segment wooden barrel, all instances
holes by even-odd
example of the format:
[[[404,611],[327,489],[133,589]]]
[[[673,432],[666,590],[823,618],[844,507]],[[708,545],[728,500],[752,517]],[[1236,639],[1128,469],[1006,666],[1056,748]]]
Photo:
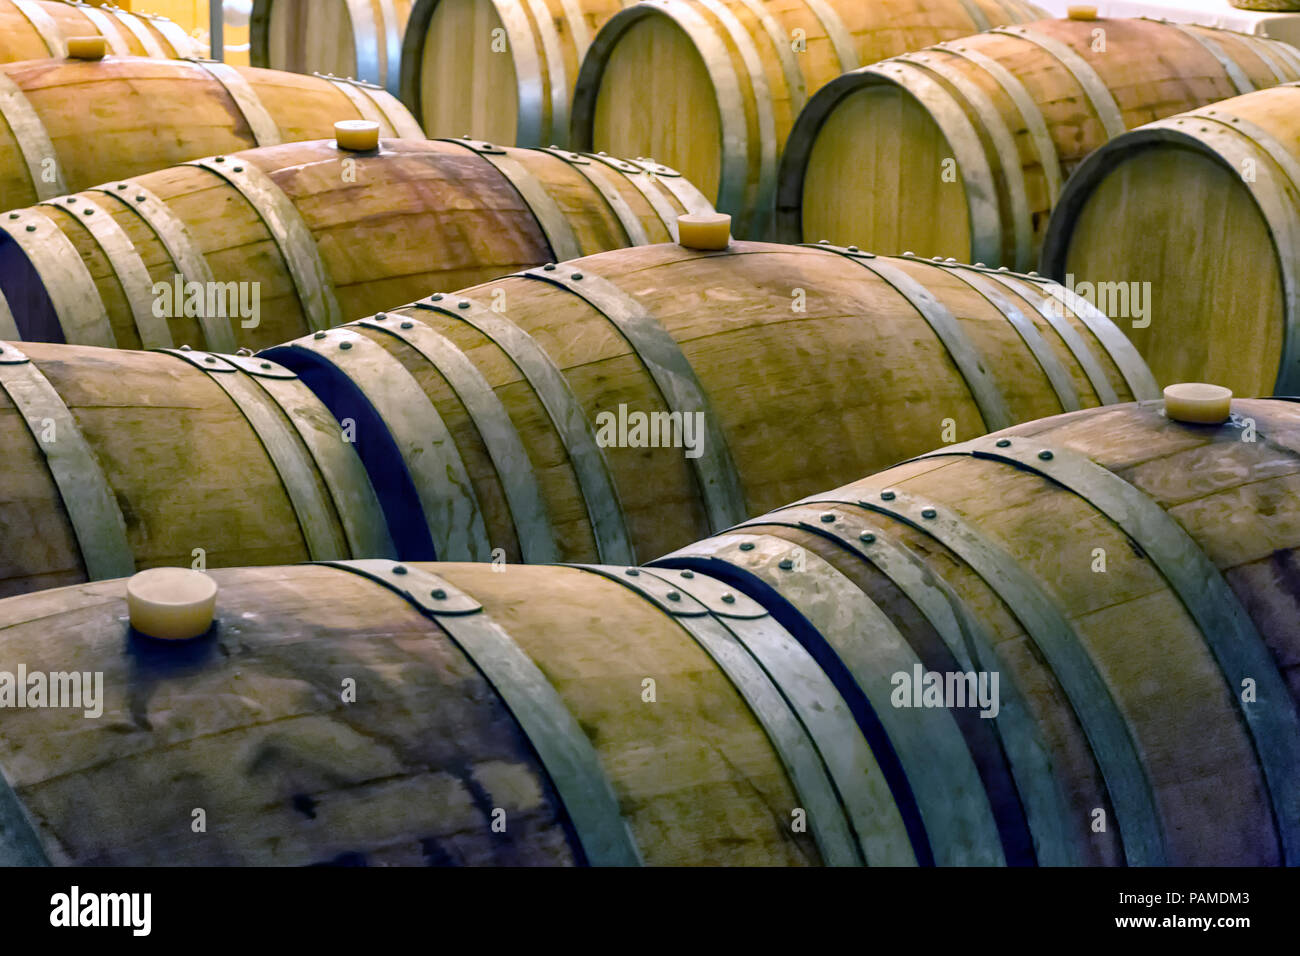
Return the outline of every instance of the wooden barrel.
[[[423,134],[406,110],[391,94],[356,83],[202,61],[192,62],[110,57],[100,61],[42,60],[0,66],[0,198],[0,209],[11,209],[207,155],[333,135],[336,120],[365,119],[379,122],[384,135],[418,138]]]
[[[455,293],[437,294],[344,327],[308,336],[262,354],[298,373],[338,418],[358,422],[357,449],[373,476],[407,475],[404,492],[385,499],[400,556],[411,559],[635,562],[650,558],[797,497],[934,447],[1061,411],[1159,394],[1128,342],[1105,317],[1052,284],[1006,273],[910,259],[882,259],[848,249],[738,243],[725,252],[698,252],[673,244],[643,246],[539,268]]]
[[[217,624],[209,635],[184,645],[152,641],[128,630],[124,580],[101,582],[0,601],[0,658],[39,672],[103,674],[98,720],[72,708],[12,708],[0,728],[0,863],[95,865],[854,865],[916,862],[872,757],[841,700],[807,653],[752,601],[722,605],[720,588],[710,604],[738,608],[747,618],[725,625],[653,575],[594,569],[524,566],[499,575],[489,565],[363,563],[217,571]]]
[[[376,494],[351,445],[340,438],[341,428],[299,379],[269,361],[194,352],[150,353],[0,342],[0,517],[0,596],[122,575],[160,565],[221,567],[393,554]]]
[[[134,55],[161,58],[180,58],[192,56],[196,52],[192,40],[178,24],[164,17],[133,13],[119,7],[64,2],[60,0],[0,0],[0,63],[66,56],[68,37],[103,35],[106,39],[109,53],[120,56]]]
[[[781,166],[777,196],[778,235],[792,242],[804,238],[858,243],[881,253],[913,252],[1025,269],[1034,267],[1051,211],[1069,174],[1088,153],[1134,126],[1242,93],[1300,78],[1300,52],[1281,42],[1204,27],[1139,19],[1061,20],[998,29],[891,59],[840,77],[809,100],[791,134]]]
[[[1146,313],[1119,323],[1163,383],[1193,380],[1221,383],[1240,395],[1300,394],[1300,119],[1300,87],[1290,85],[1252,93],[1147,125],[1118,137],[1088,157],[1065,186],[1043,243],[1043,270],[1091,293],[1094,302],[1141,294]]]
[[[569,138],[569,107],[580,64],[595,32],[631,0],[415,0],[402,46],[401,96],[431,135],[470,136],[522,146],[567,145]]]
[[[617,155],[645,155],[682,170],[721,210],[736,217],[736,234],[742,238],[767,239],[779,158],[796,117],[810,96],[841,73],[889,56],[998,25],[1025,22],[1045,15],[1022,0],[771,0],[658,0],[631,6],[602,27],[582,65],[573,99],[572,144],[575,148],[606,150]]]
[[[836,490],[813,496],[653,563],[651,567],[708,575],[762,602],[820,662],[850,707],[863,714],[873,752],[895,756],[880,765],[912,818],[919,820],[937,862],[955,862],[1000,836],[1047,865],[1296,865],[1300,860],[1300,590],[1295,573],[1300,537],[1300,405],[1276,400],[1236,401],[1234,418],[1222,426],[1188,425],[1167,419],[1160,401],[1087,410],[1024,425],[940,450]],[[952,676],[966,674],[997,692],[998,711],[972,700]]]
[[[353,78],[383,87],[396,96],[399,92],[400,68],[403,35],[413,0],[254,0],[250,20],[250,60],[254,66],[304,73],[314,73]]]
[[[684,178],[662,167],[558,151],[508,149],[476,141],[383,140],[375,152],[344,151],[333,140],[289,143],[200,160],[0,215],[0,338],[131,348],[189,345],[220,351],[265,347],[446,288],[475,284],[515,270],[623,246],[673,239],[678,214],[710,208]]]

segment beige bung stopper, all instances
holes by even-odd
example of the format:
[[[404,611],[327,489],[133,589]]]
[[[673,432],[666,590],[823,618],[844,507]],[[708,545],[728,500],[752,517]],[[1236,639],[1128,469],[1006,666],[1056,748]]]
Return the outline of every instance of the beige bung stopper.
[[[217,589],[216,581],[204,573],[186,568],[162,567],[138,572],[127,581],[128,608],[131,626],[140,633],[153,638],[168,640],[185,640],[197,637],[207,632],[213,622]]]
[[[107,54],[107,45],[106,38],[100,35],[71,37],[67,39],[68,57],[73,59],[92,60],[100,60]]]
[[[370,151],[378,148],[379,136],[379,124],[372,121],[360,120],[337,121],[334,125],[337,145],[341,149],[355,151]]]
[[[731,217],[721,213],[709,213],[705,214],[686,214],[678,217],[678,241],[683,247],[700,250],[724,250],[729,246]]]
[[[1172,420],[1200,424],[1221,424],[1230,417],[1232,391],[1224,387],[1202,383],[1181,383],[1166,387],[1163,391],[1167,416]]]

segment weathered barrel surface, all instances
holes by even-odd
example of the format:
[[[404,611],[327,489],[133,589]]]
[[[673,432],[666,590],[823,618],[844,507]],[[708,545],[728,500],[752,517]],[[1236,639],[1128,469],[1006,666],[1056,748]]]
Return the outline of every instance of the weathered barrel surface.
[[[1020,0],[798,0],[722,0],[706,3],[665,0],[632,5],[609,21],[596,36],[581,68],[573,98],[571,143],[575,148],[605,150],[618,155],[646,155],[683,171],[723,211],[736,216],[736,235],[752,239],[767,239],[779,158],[796,117],[810,96],[840,74],[876,60],[999,25],[1026,22],[1043,16],[1042,10]]]
[[[203,61],[183,61],[111,56],[99,61],[49,59],[0,66],[0,201],[0,208],[10,209],[208,155],[333,135],[335,121],[362,119],[379,122],[384,136],[421,137],[420,129],[405,108],[388,92],[356,83]]]
[[[817,658],[862,722],[904,818],[917,821],[938,863],[965,861],[980,847],[1047,864],[1296,865],[1300,858],[1300,576],[1300,405],[1276,400],[1246,400],[1223,426],[1187,425],[1166,419],[1160,401],[1080,411],[949,446],[864,480],[798,502],[652,564],[711,576],[763,602]],[[954,697],[926,708],[910,682],[917,672],[998,674],[1000,714],[988,720]]]
[[[522,146],[568,145],[570,102],[581,62],[597,30],[631,0],[414,0],[402,47],[401,94],[430,135],[475,137]]]
[[[133,55],[161,58],[181,58],[196,55],[193,41],[178,24],[164,17],[133,13],[119,7],[69,3],[62,0],[0,0],[0,63],[66,56],[68,37],[104,35],[109,53],[122,56]]]
[[[342,150],[332,141],[290,143],[204,159],[0,215],[0,337],[131,348],[189,345],[230,353],[240,347],[261,348],[442,289],[475,284],[512,271],[632,244],[675,239],[678,214],[710,210],[706,201],[684,178],[662,167],[558,151],[508,149],[476,141],[381,140],[381,149],[365,153]]]
[[[300,380],[268,361],[180,352],[169,354],[0,342],[0,593],[5,595],[117,576],[159,565],[226,567],[394,554],[373,487],[340,426]]]
[[[777,204],[778,237],[858,243],[886,255],[905,251],[1025,269],[1034,268],[1051,212],[1071,171],[1093,150],[1133,127],[1242,93],[1300,79],[1300,51],[1278,41],[1204,27],[1139,19],[1062,20],[1002,28],[945,43],[853,71],[825,86],[804,108],[789,139],[780,169]]]
[[[250,21],[250,61],[255,66],[298,72],[350,77],[381,86],[395,95],[399,94],[400,66],[403,35],[413,0],[253,0]]]
[[[945,448],[870,478],[787,506],[639,569],[623,566],[530,567],[376,561],[212,571],[219,587],[214,628],[188,645],[158,643],[129,631],[123,579],[0,600],[0,663],[73,691],[73,674],[103,674],[100,694],[10,709],[0,727],[0,859],[10,863],[712,865],[1294,865],[1300,857],[1300,627],[1294,556],[1300,545],[1300,407],[1275,400],[1248,400],[1225,426],[1189,426],[1167,420],[1158,401],[1078,411]],[[956,688],[949,675],[971,675],[976,697],[921,694],[909,680]]]
[[[1089,157],[1066,184],[1046,235],[1042,259],[1044,272],[1094,289],[1094,301],[1123,301],[1141,295],[1147,314],[1120,324],[1163,384],[1194,379],[1219,383],[1242,395],[1300,394],[1300,110],[1300,87],[1290,85],[1252,93],[1147,125],[1116,138]]]
[[[103,672],[102,717],[86,720],[81,709],[13,709],[0,728],[0,861],[130,865],[472,864],[533,865],[797,865],[862,860],[817,748],[764,671],[715,622],[711,632],[721,667],[687,629],[671,614],[663,585],[657,602],[593,570],[518,567],[502,575],[486,565],[403,565],[377,561],[366,574],[322,565],[217,571],[219,624],[213,633],[184,647],[163,646],[128,631],[124,580],[103,582],[0,601],[0,666],[22,660],[28,671]],[[818,730],[839,729],[834,765],[868,823],[893,811],[866,801],[870,758],[830,685],[789,637],[779,680],[794,671],[818,697]],[[907,862],[907,844],[882,838],[868,843],[878,861]],[[744,604],[754,627],[764,624],[762,610]],[[746,702],[760,700],[762,721]]]
[[[673,244],[636,247],[535,269],[456,293],[437,294],[341,328],[316,333],[262,354],[299,373],[338,418],[357,422],[357,449],[377,482],[384,475],[393,491],[383,499],[399,554],[408,559],[637,562],[663,553],[772,507],[934,447],[1058,412],[1159,394],[1128,340],[1103,315],[1053,284],[1007,273],[911,259],[880,259],[854,250],[736,242],[726,252],[698,252]]]

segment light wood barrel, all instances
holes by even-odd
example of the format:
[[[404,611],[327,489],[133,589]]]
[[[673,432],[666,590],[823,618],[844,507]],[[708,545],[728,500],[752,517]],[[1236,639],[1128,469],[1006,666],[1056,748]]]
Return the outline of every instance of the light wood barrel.
[[[399,92],[402,39],[413,0],[254,0],[250,21],[250,60],[254,66],[304,73],[315,73],[352,78],[379,85],[396,96]]]
[[[570,103],[580,64],[593,36],[611,17],[633,0],[415,0],[405,35],[402,56],[402,97],[431,135],[476,137],[519,146],[567,145],[569,141]]]
[[[1049,217],[1067,177],[1088,153],[1132,127],[1242,93],[1300,79],[1300,52],[1282,42],[1203,27],[1139,19],[1059,20],[1003,28],[907,54],[848,73],[823,88],[804,108],[790,136],[781,167],[777,197],[778,236],[855,243],[887,255],[905,251],[1025,269],[1034,267]]]
[[[319,565],[217,571],[217,624],[208,635],[182,646],[152,641],[128,630],[125,580],[101,582],[0,601],[0,657],[34,671],[101,673],[103,714],[96,720],[73,708],[13,709],[0,729],[0,863],[75,865],[805,865],[915,862],[891,801],[844,705],[806,652],[755,604],[739,605],[749,618],[727,625],[659,579],[608,569],[520,567],[501,575],[487,565],[398,565],[385,561],[342,567]],[[767,671],[741,639],[783,656]],[[786,687],[804,711],[798,713],[777,687]]]
[[[582,66],[573,98],[572,143],[576,148],[606,150],[617,155],[646,155],[683,171],[721,210],[735,216],[738,237],[767,239],[779,158],[796,117],[809,97],[840,74],[866,63],[998,25],[1025,22],[1043,16],[1042,10],[1020,0],[875,0],[869,4],[853,0],[659,0],[632,5],[600,29]]]
[[[348,326],[316,333],[263,354],[300,374],[338,418],[358,422],[357,448],[375,480],[392,480],[385,502],[400,555],[413,559],[635,562],[653,557],[785,502],[934,447],[1065,410],[1159,395],[1153,381],[1122,334],[1100,313],[1048,283],[1012,274],[919,260],[878,258],[852,250],[736,242],[727,251],[702,253],[671,244],[636,247],[535,269],[454,293],[436,294]]]
[[[1240,395],[1300,394],[1300,87],[1290,85],[1252,93],[1156,122],[1120,136],[1087,158],[1065,186],[1045,238],[1042,269],[1088,291],[1096,302],[1140,294],[1146,314],[1119,323],[1163,384],[1192,380],[1220,383]]]
[[[1036,862],[1052,865],[1295,865],[1300,859],[1300,611],[1294,570],[1300,537],[1300,405],[1276,400],[1235,401],[1236,416],[1223,426],[1187,425],[1167,419],[1160,401],[1078,411],[944,448],[861,481],[805,499],[651,564],[709,575],[760,601],[815,655],[851,707],[866,715],[873,752],[898,758],[880,763],[895,793],[908,794],[937,862],[963,862],[990,839],[990,813],[1006,847],[1030,848]],[[914,685],[930,672],[946,687],[952,674],[998,675],[999,713],[987,720],[969,698],[931,696],[927,707]],[[972,761],[983,787],[955,772]]]
[[[266,360],[177,350],[169,355],[3,341],[0,345],[0,522],[0,596],[122,575],[160,565],[219,567],[393,555],[376,493],[350,444],[340,438],[341,428],[296,376]]]
[[[0,0],[0,63],[66,57],[68,37],[103,35],[106,39],[109,53],[120,56],[134,55],[161,58],[182,58],[195,55],[196,50],[191,39],[179,25],[167,18],[132,12],[112,5],[105,6],[63,2],[59,0]]]
[[[661,167],[563,151],[509,149],[477,141],[427,141],[382,139],[380,149],[363,153],[340,149],[333,140],[290,143],[199,160],[0,215],[0,338],[128,348],[154,348],[186,344],[224,352],[269,346],[429,294],[430,289],[462,287],[550,261],[676,237],[676,217],[685,212],[710,211],[707,203],[683,177]]]
[[[110,57],[101,61],[41,60],[0,66],[0,208],[7,210],[216,153],[332,136],[336,121],[362,119],[380,122],[382,135],[420,138],[419,127],[400,103],[385,91],[360,84],[202,61],[192,62]]]

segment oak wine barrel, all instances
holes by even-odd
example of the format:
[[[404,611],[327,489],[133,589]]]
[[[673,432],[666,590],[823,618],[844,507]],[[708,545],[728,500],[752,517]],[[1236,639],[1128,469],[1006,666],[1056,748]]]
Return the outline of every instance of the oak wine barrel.
[[[1096,300],[1142,294],[1147,314],[1119,323],[1163,384],[1193,379],[1217,382],[1242,395],[1300,394],[1300,88],[1294,84],[1251,93],[1146,125],[1116,138],[1086,159],[1066,184],[1043,243],[1042,270],[1072,284],[1088,283]]]
[[[265,347],[428,294],[430,289],[472,285],[518,269],[628,245],[676,238],[676,216],[710,209],[688,181],[663,167],[559,151],[508,149],[477,141],[430,141],[381,139],[381,148],[364,153],[341,149],[333,140],[289,143],[203,159],[0,215],[0,338],[131,348],[189,345],[223,352]]]
[[[5,595],[117,576],[160,565],[219,567],[393,555],[375,491],[351,445],[340,438],[341,428],[299,379],[268,361],[175,350],[171,354],[6,342],[0,344],[0,523],[0,593]]]
[[[1205,27],[1141,19],[1061,19],[1002,28],[937,45],[865,67],[836,79],[811,98],[791,132],[780,170],[776,199],[778,235],[791,242],[806,238],[858,243],[886,255],[905,250],[1027,270],[1035,266],[1050,214],[1070,173],[1090,152],[1133,127],[1246,92],[1300,79],[1300,51],[1279,41]]]
[[[807,100],[829,81],[863,64],[998,25],[1021,23],[1043,17],[1043,11],[1022,0],[720,0],[657,0],[631,5],[601,28],[582,64],[573,97],[571,142],[574,148],[604,150],[619,155],[652,157],[684,172],[722,211],[735,216],[737,237],[767,239],[780,155],[796,118]]]
[[[0,209],[8,210],[212,154],[333,135],[336,120],[359,119],[378,122],[384,135],[420,139],[420,129],[397,99],[382,90],[356,83],[203,61],[157,60],[135,57],[107,57],[102,60],[39,60],[0,66],[0,192]]]
[[[433,295],[340,328],[314,333],[262,354],[300,375],[339,419],[357,422],[357,450],[377,482],[382,475],[394,489],[383,500],[399,555],[408,559],[638,562],[798,497],[952,441],[1067,410],[1158,395],[1154,382],[1121,332],[1087,303],[1033,277],[912,259],[883,259],[848,249],[735,242],[724,252],[697,252],[672,243],[635,247],[525,271],[458,292]]]
[[[399,95],[400,65],[403,35],[413,0],[253,0],[249,24],[250,60],[253,65],[301,73],[314,73],[353,78],[383,87],[394,95]]]
[[[468,136],[521,146],[567,145],[569,141],[569,108],[580,64],[597,30],[631,0],[414,0],[402,48],[401,96],[431,135]]]
[[[861,864],[863,842],[877,862],[910,862],[910,848],[896,838],[857,839],[831,780],[867,773],[872,758],[831,685],[794,641],[771,627],[759,636],[786,653],[775,678],[791,683],[802,707],[817,706],[811,733],[746,649],[729,647],[726,629],[673,617],[662,586],[655,601],[602,569],[521,567],[497,574],[487,565],[372,563],[216,570],[218,627],[188,645],[164,644],[129,632],[124,580],[101,582],[0,601],[0,660],[24,660],[28,671],[102,671],[102,715],[94,720],[73,709],[13,709],[0,727],[0,863],[99,865],[772,865]],[[873,804],[876,780],[840,779],[863,828],[893,809]],[[752,630],[773,623],[747,602]]]
[[[1224,425],[1188,425],[1168,419],[1160,401],[1083,410],[949,446],[836,490],[814,495],[655,562],[650,568],[706,575],[763,604],[817,659],[862,723],[905,820],[912,820],[939,864],[986,859],[999,850],[1048,865],[1296,865],[1300,858],[1300,591],[1295,571],[1300,535],[1300,405],[1276,400],[1240,400]],[[996,674],[998,714],[987,720],[965,694],[947,697],[924,675],[978,675],[989,689]]]
[[[1300,855],[1299,601],[1290,569],[1299,544],[1300,410],[1293,402],[1246,400],[1227,424],[1189,426],[1167,418],[1159,401],[1077,411],[942,448],[865,480],[791,504],[641,568],[614,565],[547,567],[349,561],[211,572],[219,588],[214,626],[190,643],[155,641],[131,631],[122,578],[0,600],[0,655],[64,687],[56,706],[13,708],[0,726],[0,861],[11,864],[684,865],[1295,865]],[[907,682],[970,674],[978,695],[925,697]],[[73,675],[104,675],[94,702],[76,696]]]
[[[67,56],[67,38],[100,35],[105,37],[109,53],[120,56],[143,56],[159,58],[185,58],[195,55],[196,49],[192,40],[181,26],[168,18],[133,12],[111,5],[105,6],[66,2],[62,0],[0,0],[0,63]]]

